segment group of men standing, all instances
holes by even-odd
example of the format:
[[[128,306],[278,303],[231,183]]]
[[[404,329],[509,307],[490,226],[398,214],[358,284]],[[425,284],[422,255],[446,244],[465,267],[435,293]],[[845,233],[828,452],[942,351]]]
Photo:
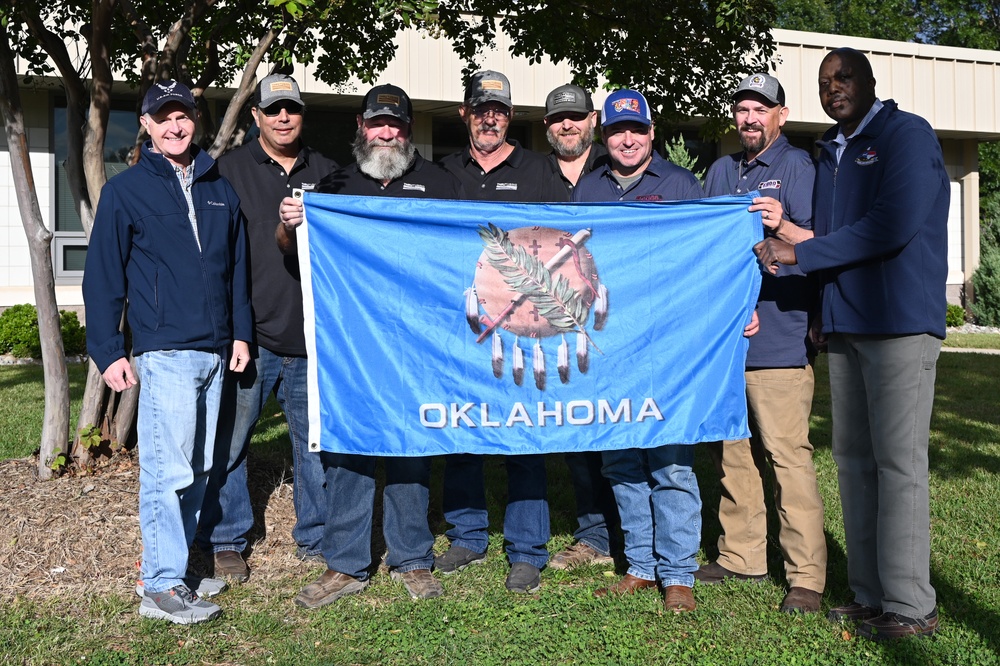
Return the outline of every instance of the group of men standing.
[[[198,114],[192,92],[176,81],[155,84],[144,99],[142,123],[150,135],[137,166],[107,182],[98,209],[84,280],[90,354],[114,391],[136,385],[119,322],[126,302],[139,383],[140,520],[143,538],[140,615],[183,623],[204,622],[222,613],[208,598],[250,575],[243,553],[253,518],[246,473],[247,446],[268,394],[274,393],[285,412],[293,447],[297,556],[325,561],[328,570],[299,593],[294,603],[312,609],[364,590],[379,554],[371,553],[376,457],[306,451],[306,365],[296,231],[303,218],[301,202],[289,196],[294,188],[353,195],[526,202],[669,201],[759,191],[749,210],[760,213],[767,237],[754,248],[765,272],[755,317],[742,333],[751,338],[745,373],[752,439],[709,444],[721,481],[719,556],[698,567],[702,508],[691,443],[665,443],[646,449],[566,454],[579,519],[572,546],[550,558],[545,462],[541,455],[506,456],[507,500],[503,524],[511,592],[537,591],[542,569],[609,563],[620,548],[628,565],[624,577],[594,594],[609,597],[660,588],[667,611],[695,611],[694,584],[767,578],[765,477],[771,469],[788,590],[781,609],[790,613],[819,611],[827,570],[823,513],[808,436],[815,350],[829,347],[836,461],[842,490],[852,602],[829,611],[831,619],[861,622],[860,634],[875,639],[932,634],[937,628],[936,601],[929,582],[928,445],[935,362],[943,335],[948,182],[937,140],[925,121],[876,98],[870,64],[860,52],[838,48],[824,58],[819,77],[821,103],[836,124],[823,139],[818,165],[780,133],[788,114],[782,85],[768,74],[754,74],[738,85],[731,108],[743,150],[711,165],[704,188],[692,174],[657,154],[652,114],[642,93],[624,88],[607,96],[600,119],[601,144],[593,141],[598,119],[590,93],[575,85],[560,86],[548,94],[544,121],[552,152],[545,158],[507,137],[514,109],[509,80],[500,72],[482,71],[472,76],[459,109],[470,143],[438,165],[423,158],[413,145],[413,107],[405,91],[387,84],[369,90],[358,114],[352,164],[342,168],[301,143],[304,104],[295,80],[278,73],[261,80],[251,109],[260,137],[215,162],[192,143]],[[425,458],[386,458],[383,521],[389,571],[415,599],[438,597],[445,591],[433,571],[448,576],[485,560],[489,534],[482,456],[458,454],[446,458],[443,503],[449,549],[435,557],[428,520],[430,461]],[[188,551],[194,542],[212,555],[215,579],[188,571]]]

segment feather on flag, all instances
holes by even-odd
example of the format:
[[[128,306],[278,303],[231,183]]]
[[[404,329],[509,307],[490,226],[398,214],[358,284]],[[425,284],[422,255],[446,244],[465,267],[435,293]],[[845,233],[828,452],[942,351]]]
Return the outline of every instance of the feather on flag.
[[[755,306],[761,278],[751,247],[763,237],[760,216],[746,211],[754,194],[681,202],[622,202],[575,204],[519,204],[305,194],[305,222],[298,234],[309,364],[310,446],[328,451],[390,456],[422,456],[452,453],[517,454],[632,448],[748,437],[744,376],[747,341],[742,334]],[[545,353],[557,360],[560,381],[546,380]],[[579,372],[569,372],[567,335],[573,335]],[[524,351],[529,351],[535,381],[515,381],[525,368]],[[503,371],[504,346],[510,349],[511,371]]]

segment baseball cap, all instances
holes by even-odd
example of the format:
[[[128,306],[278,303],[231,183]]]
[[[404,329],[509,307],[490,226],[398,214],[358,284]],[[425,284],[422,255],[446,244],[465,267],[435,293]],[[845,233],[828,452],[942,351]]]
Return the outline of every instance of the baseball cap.
[[[637,122],[647,126],[651,126],[651,116],[647,101],[641,93],[628,89],[621,89],[609,95],[604,102],[602,126],[606,127],[616,123],[628,121]]]
[[[785,102],[785,93],[779,81],[775,78],[769,75],[762,73],[755,73],[744,79],[741,82],[732,96],[734,103],[745,92],[752,92],[760,95],[773,104],[784,106]]]
[[[506,76],[499,72],[486,70],[474,74],[465,91],[465,104],[471,108],[489,102],[498,102],[509,108],[513,106],[511,99],[510,85]]]
[[[591,94],[579,86],[568,84],[558,87],[551,91],[546,98],[546,117],[561,113],[589,113],[595,110]]]
[[[192,111],[197,108],[193,94],[187,86],[175,80],[157,81],[151,86],[144,97],[141,109],[141,115],[157,113],[164,105],[173,102],[179,102]]]
[[[291,77],[284,74],[272,74],[262,79],[256,88],[254,98],[255,105],[261,108],[265,108],[278,101],[287,100],[297,103],[304,107],[306,106],[301,97],[298,83]]]
[[[412,119],[412,104],[406,93],[400,88],[390,84],[374,86],[365,96],[362,103],[362,118],[368,119],[378,116],[386,115],[395,117],[406,123],[410,123]]]

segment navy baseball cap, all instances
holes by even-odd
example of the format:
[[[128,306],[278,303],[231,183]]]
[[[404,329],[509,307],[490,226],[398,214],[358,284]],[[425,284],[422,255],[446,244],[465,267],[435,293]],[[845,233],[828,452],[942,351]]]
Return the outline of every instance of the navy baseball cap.
[[[617,123],[629,121],[636,122],[646,126],[652,125],[651,116],[647,101],[641,93],[628,89],[621,89],[608,96],[604,103],[602,117],[602,126],[606,127]]]
[[[188,87],[175,80],[157,81],[151,86],[144,97],[141,109],[141,115],[157,113],[164,105],[173,102],[177,102],[192,110],[197,108],[194,96]]]

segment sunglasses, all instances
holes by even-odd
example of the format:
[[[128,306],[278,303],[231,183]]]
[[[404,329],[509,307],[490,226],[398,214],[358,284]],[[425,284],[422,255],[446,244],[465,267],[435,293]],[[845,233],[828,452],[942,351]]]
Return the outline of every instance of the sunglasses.
[[[290,101],[282,101],[269,105],[267,108],[259,107],[261,112],[266,116],[273,117],[280,115],[281,111],[284,110],[290,115],[301,115],[303,111],[303,105]]]

